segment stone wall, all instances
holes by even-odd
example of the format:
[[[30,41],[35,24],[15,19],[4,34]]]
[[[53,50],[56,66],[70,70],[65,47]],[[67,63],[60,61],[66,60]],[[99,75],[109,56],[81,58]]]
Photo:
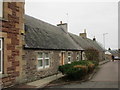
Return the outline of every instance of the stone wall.
[[[25,55],[22,61],[24,62],[22,68],[23,66],[22,71],[22,76],[23,74],[21,81],[25,83],[25,82],[29,82],[33,81],[38,80],[45,77],[59,73],[58,72],[58,68],[60,65],[61,56],[61,52],[63,52],[63,51],[57,51],[41,50],[25,50]],[[50,56],[49,59],[50,57],[50,67],[42,69],[38,69],[37,66],[38,62],[37,57],[37,53],[39,52],[49,52]],[[72,54],[71,62],[76,61],[77,51],[64,51],[64,53],[65,54],[64,57],[65,64],[68,64],[68,58],[67,60],[68,52],[69,52],[73,53]]]
[[[22,52],[23,45],[22,44],[22,39],[21,30],[25,29],[24,28],[24,22],[23,24],[24,20],[23,16],[24,14],[24,2],[4,2],[3,9],[3,14],[4,14],[2,19],[0,21],[0,26],[2,27],[0,31],[0,38],[4,39],[3,40],[3,46],[4,44],[3,53],[3,72],[0,78],[2,82],[1,81],[2,87],[8,87],[16,84],[19,83],[21,74],[21,68]]]
[[[22,71],[23,75],[22,73],[23,77],[22,75],[23,79],[22,77],[22,82],[29,82],[43,78],[47,76],[48,76],[58,73],[58,67],[60,63],[59,62],[60,58],[59,53],[61,52],[57,51],[39,51],[29,50],[25,50],[25,55],[23,59],[24,64],[23,62],[23,69],[22,67],[23,71],[22,69],[23,73]],[[37,66],[38,62],[37,57],[37,52],[49,52],[50,58],[49,56],[50,60],[50,67],[42,69],[38,69]]]
[[[99,61],[104,61],[105,59],[105,52],[100,51],[99,54]]]

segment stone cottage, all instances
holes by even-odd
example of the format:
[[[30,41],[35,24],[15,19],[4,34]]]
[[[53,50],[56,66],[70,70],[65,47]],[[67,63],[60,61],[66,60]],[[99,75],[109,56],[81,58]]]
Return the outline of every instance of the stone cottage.
[[[67,23],[63,23],[61,22],[56,26],[52,25],[37,19],[27,15],[25,15],[25,39],[24,54],[23,62],[24,62],[22,66],[23,70],[23,82],[28,82],[43,78],[57,73],[58,71],[58,66],[73,62],[73,61],[82,60],[86,60],[84,50],[89,48],[93,48],[99,51],[99,59],[100,61],[104,60],[104,50],[97,42],[95,38],[92,40],[87,38],[87,34],[85,33],[81,33],[81,36],[78,36],[68,32],[67,27]],[[35,77],[32,77],[33,76]]]
[[[99,61],[101,61],[105,60],[105,49],[97,42],[95,37],[92,39],[94,40],[92,40],[88,38],[87,39],[87,34],[85,29],[84,32],[85,33],[80,33],[80,35],[78,36],[70,33],[71,38],[80,46],[85,50],[91,48],[92,48],[98,51],[99,53]],[[85,53],[83,51],[83,60],[88,58],[85,57]]]
[[[54,26],[52,25],[37,19],[30,16],[25,15],[25,44],[24,51],[25,55],[23,59],[23,63],[24,62],[22,67],[23,69],[23,82],[27,82],[32,81],[43,78],[44,77],[52,75],[58,73],[58,66],[73,62],[74,61],[78,60],[82,60],[82,57],[81,57],[83,49],[78,45],[74,42],[74,41],[69,35],[67,28],[67,24],[65,23],[58,24],[58,26]]]

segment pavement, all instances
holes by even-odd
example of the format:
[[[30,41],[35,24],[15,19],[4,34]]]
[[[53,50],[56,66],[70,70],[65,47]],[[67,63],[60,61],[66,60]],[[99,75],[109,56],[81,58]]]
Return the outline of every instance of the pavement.
[[[61,72],[60,74],[47,77],[40,80],[35,81],[30,83],[27,83],[27,85],[34,86],[37,88],[42,88],[46,85],[52,81],[53,81],[64,76],[64,74],[63,76]]]
[[[100,65],[104,64],[111,61],[109,60],[105,60],[100,62],[99,61],[99,65]]]
[[[60,74],[50,76],[42,79],[31,82],[23,85],[23,84],[13,87],[15,88],[43,88],[44,87],[51,82],[64,76],[64,75],[61,74],[63,73],[58,73]]]
[[[58,73],[60,74],[50,76],[42,79],[31,82],[23,85],[16,86],[15,88],[43,88],[44,87],[51,82],[64,76],[64,75],[61,74],[63,73]],[[100,61],[99,65],[105,64],[106,63],[110,61],[111,60],[106,60],[101,62]]]
[[[91,80],[85,82],[75,83],[76,82],[64,85],[61,85],[49,87],[50,88],[103,88],[101,89],[106,88],[113,90],[118,90],[119,86],[119,82],[117,81],[119,81],[118,76],[118,65],[119,61],[115,60],[113,63],[113,61],[107,62],[109,63],[103,64],[101,63],[99,71],[93,76]]]

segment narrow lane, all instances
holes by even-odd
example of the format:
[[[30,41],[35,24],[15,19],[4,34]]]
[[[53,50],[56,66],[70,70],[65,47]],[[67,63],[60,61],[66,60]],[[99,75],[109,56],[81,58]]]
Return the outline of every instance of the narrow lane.
[[[100,69],[90,81],[79,83],[72,83],[68,85],[66,85],[51,87],[52,88],[118,88],[118,62],[120,61],[116,61],[112,62],[112,61],[105,64],[100,66]]]
[[[106,64],[101,66],[99,71],[91,81],[118,81],[118,61],[113,61],[115,62],[110,61],[112,62],[106,63]]]

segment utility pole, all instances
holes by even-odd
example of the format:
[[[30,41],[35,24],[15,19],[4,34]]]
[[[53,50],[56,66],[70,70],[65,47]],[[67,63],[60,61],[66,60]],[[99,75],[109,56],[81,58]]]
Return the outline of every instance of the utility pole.
[[[109,34],[107,33],[103,33],[103,38],[104,50],[105,48],[105,35]]]

